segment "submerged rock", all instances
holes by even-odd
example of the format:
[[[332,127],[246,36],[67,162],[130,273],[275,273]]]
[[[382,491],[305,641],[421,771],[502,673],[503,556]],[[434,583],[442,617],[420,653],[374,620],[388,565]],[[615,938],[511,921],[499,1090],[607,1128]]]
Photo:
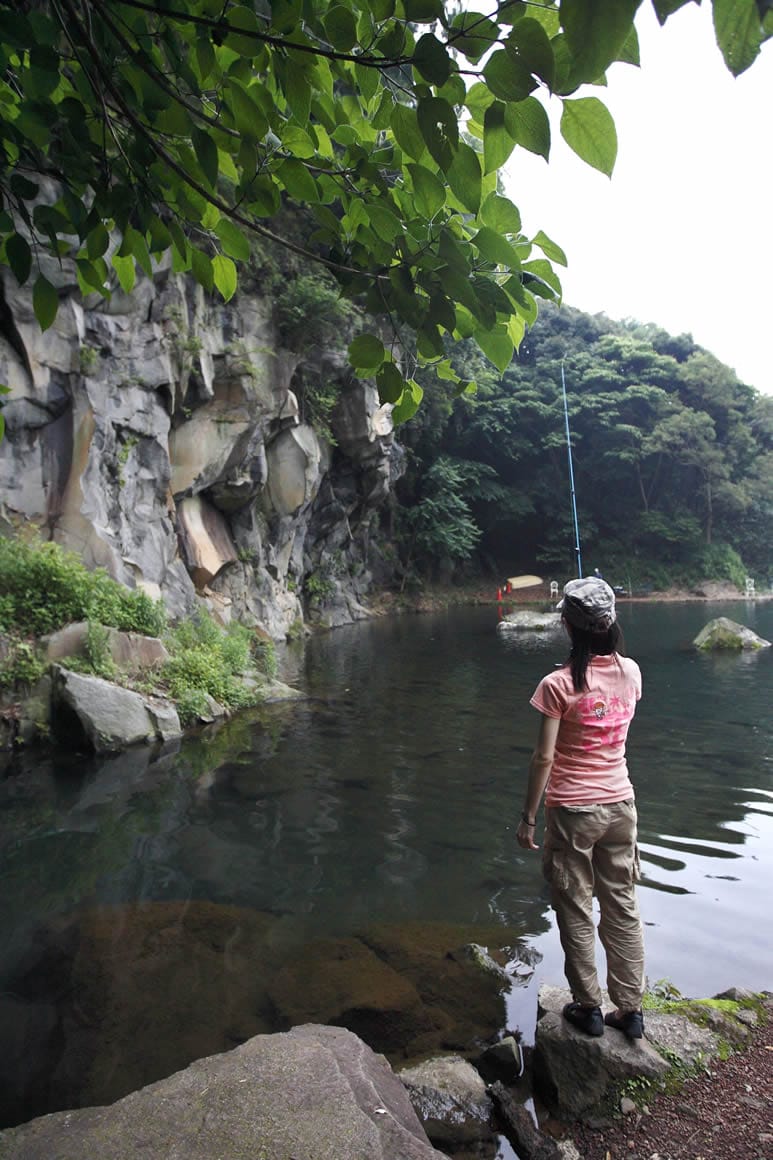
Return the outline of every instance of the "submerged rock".
[[[756,650],[772,646],[770,642],[760,637],[752,630],[726,617],[720,617],[712,620],[700,631],[693,641],[695,647],[702,650]]]

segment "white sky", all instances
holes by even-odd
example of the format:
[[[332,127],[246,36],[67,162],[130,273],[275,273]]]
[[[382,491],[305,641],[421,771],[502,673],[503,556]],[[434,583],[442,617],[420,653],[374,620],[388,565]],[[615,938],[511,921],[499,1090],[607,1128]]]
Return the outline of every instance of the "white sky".
[[[553,99],[551,162],[517,149],[501,173],[509,196],[519,207],[527,236],[542,228],[567,253],[568,269],[559,269],[566,303],[591,313],[656,323],[672,334],[691,333],[695,341],[736,371],[742,382],[773,394],[773,298],[769,289],[773,271],[773,174],[770,121],[773,104],[773,41],[767,42],[754,65],[737,79],[727,71],[714,38],[709,0],[702,5],[688,4],[660,27],[648,2],[637,17],[642,68],[616,64],[608,71],[608,88],[584,88],[578,95],[597,95],[607,105],[618,127],[618,156],[612,179],[585,165],[565,144],[559,133],[560,101]]]

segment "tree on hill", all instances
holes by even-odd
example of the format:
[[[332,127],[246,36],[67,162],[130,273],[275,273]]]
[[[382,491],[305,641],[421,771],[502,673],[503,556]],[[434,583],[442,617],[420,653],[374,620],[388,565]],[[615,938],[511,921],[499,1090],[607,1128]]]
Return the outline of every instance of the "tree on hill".
[[[452,0],[8,0],[0,0],[0,257],[21,283],[32,282],[34,311],[42,328],[50,326],[57,312],[56,263],[63,254],[74,256],[82,292],[109,296],[116,284],[131,292],[138,267],[150,276],[154,263],[169,254],[175,271],[189,271],[203,287],[231,298],[253,237],[269,239],[332,271],[342,291],[384,324],[379,334],[359,334],[349,348],[357,373],[374,376],[398,423],[413,415],[423,394],[412,372],[426,362],[460,394],[470,387],[446,359],[446,341],[471,338],[502,373],[536,315],[538,298],[560,299],[561,248],[541,232],[525,233],[517,206],[497,189],[497,171],[517,146],[549,157],[550,133],[544,98],[562,102],[561,133],[583,160],[611,175],[616,153],[615,128],[596,87],[613,61],[639,63],[634,19],[639,0],[498,1],[466,11]],[[712,0],[718,43],[730,70],[738,74],[751,64],[773,29],[769,0]],[[288,200],[306,206],[314,227],[301,241],[281,234],[276,223]],[[664,22],[686,0],[653,0],[659,19]]]
[[[478,567],[483,560],[496,561],[498,574],[547,570],[571,575],[573,542],[562,390],[566,380],[577,499],[584,559],[621,583],[681,583],[711,577],[743,581],[744,570],[766,581],[772,566],[769,530],[773,502],[773,400],[740,382],[731,370],[685,335],[672,339],[657,328],[545,305],[529,334],[527,345],[502,376],[476,365],[468,344],[453,350],[461,374],[473,367],[479,380],[478,394],[450,400],[444,409],[432,392],[432,404],[405,432],[410,468],[398,485],[398,498],[408,512],[423,502],[432,465],[439,459],[465,465],[464,485],[447,476],[482,534],[466,555]],[[428,571],[441,565],[445,548],[438,533]],[[496,473],[485,489],[469,487],[470,478],[485,480],[486,467]]]

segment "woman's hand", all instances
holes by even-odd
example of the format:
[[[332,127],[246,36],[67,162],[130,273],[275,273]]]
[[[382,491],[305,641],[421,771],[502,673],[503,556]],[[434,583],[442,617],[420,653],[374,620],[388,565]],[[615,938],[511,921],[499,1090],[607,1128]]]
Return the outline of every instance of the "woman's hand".
[[[523,848],[533,850],[538,850],[539,846],[534,842],[535,832],[535,826],[531,826],[523,819],[521,819],[516,834],[518,844]]]

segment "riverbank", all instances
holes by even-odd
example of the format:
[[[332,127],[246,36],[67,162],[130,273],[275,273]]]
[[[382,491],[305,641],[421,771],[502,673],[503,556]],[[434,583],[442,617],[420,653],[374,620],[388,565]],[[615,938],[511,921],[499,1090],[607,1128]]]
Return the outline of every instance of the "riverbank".
[[[374,615],[387,615],[403,612],[420,613],[442,611],[452,607],[490,605],[500,604],[505,611],[515,605],[555,607],[556,599],[551,597],[549,583],[528,588],[516,589],[506,595],[494,580],[489,583],[479,580],[454,586],[426,584],[417,590],[399,592],[384,590],[372,593],[369,600],[369,608]],[[617,596],[618,604],[659,602],[666,603],[699,603],[739,601],[745,599],[745,594],[735,585],[726,581],[708,580],[693,588],[673,587],[665,590],[628,594],[622,593]],[[773,591],[755,594],[753,602],[767,602],[773,600]]]
[[[758,1028],[749,1046],[723,1060],[713,1061],[704,1073],[687,1081],[677,1093],[659,1095],[643,1109],[634,1109],[613,1124],[595,1129],[578,1123],[569,1133],[584,1160],[656,1160],[683,1160],[697,1158],[716,1160],[769,1160],[773,1155],[773,995],[764,1002],[768,1012],[768,1021]]]

